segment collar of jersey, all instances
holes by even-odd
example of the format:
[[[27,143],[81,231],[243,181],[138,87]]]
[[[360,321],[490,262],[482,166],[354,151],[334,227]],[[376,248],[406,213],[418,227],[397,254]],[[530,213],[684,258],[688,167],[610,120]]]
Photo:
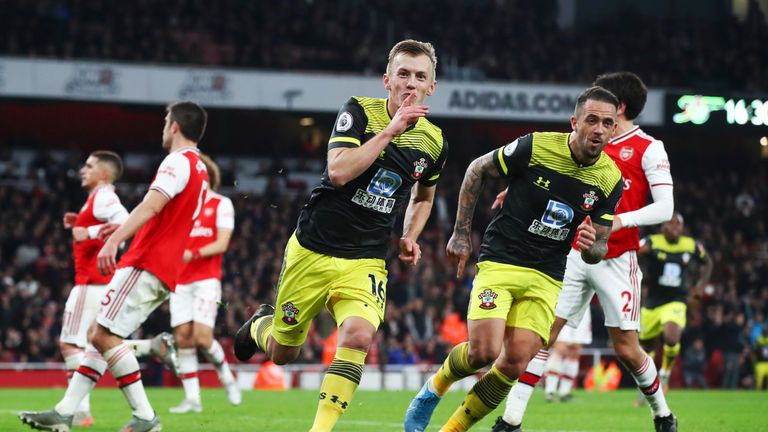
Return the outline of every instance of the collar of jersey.
[[[567,135],[566,142],[566,147],[568,148],[571,159],[576,165],[579,168],[587,168],[596,165],[603,156],[603,152],[601,150],[601,153],[597,160],[592,164],[588,165],[586,165],[576,160],[575,156],[570,146],[570,137],[572,133],[572,132]]]
[[[188,151],[193,151],[197,153],[201,153],[200,152],[199,148],[191,146],[184,146],[174,151],[173,153],[182,153]]]
[[[641,126],[637,125],[636,126],[632,128],[628,131],[618,136],[613,138],[609,143],[609,144],[614,145],[619,143],[639,131],[640,127]]]

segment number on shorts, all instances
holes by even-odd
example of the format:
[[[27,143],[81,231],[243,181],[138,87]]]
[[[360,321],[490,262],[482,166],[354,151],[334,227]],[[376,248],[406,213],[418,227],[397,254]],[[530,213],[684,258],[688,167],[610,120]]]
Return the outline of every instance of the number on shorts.
[[[632,297],[632,296],[631,292],[627,291],[623,291],[621,294],[622,298],[626,297],[626,302],[622,310],[622,312],[627,312],[625,313],[631,312],[630,304]]]
[[[379,281],[377,286],[375,277],[372,273],[367,276],[371,279],[372,295],[376,297],[377,296],[379,300],[383,303],[385,300],[385,290],[383,281]]]
[[[102,306],[106,306],[110,304],[112,300],[111,296],[114,291],[116,290],[112,289],[109,289],[102,300],[101,303]]]

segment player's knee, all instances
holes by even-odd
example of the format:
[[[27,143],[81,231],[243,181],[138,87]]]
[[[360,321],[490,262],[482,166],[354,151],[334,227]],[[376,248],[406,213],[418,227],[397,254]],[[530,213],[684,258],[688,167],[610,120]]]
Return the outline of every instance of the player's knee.
[[[471,344],[468,351],[469,363],[474,368],[481,368],[486,366],[496,360],[500,353],[500,349],[494,346],[481,344]]]
[[[510,379],[516,379],[520,377],[525,371],[528,363],[521,360],[519,360],[502,357],[496,361],[495,366],[500,372]]]
[[[614,346],[614,349],[619,360],[626,365],[629,365],[633,367],[638,363],[643,363],[639,358],[643,356],[643,351],[638,347],[628,344],[619,344]]]
[[[296,349],[284,350],[276,350],[270,353],[270,357],[273,362],[278,365],[285,365],[292,362],[297,359],[301,349]]]
[[[367,352],[373,340],[374,335],[366,329],[356,329],[354,330],[348,330],[339,335],[338,346],[352,349]]]

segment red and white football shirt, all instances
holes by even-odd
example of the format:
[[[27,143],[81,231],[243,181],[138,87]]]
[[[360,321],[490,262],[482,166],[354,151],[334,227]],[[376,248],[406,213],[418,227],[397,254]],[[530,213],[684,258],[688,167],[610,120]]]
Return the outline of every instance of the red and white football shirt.
[[[73,253],[75,268],[75,285],[105,285],[111,280],[112,275],[103,276],[99,273],[97,265],[97,256],[104,243],[96,238],[100,226],[107,222],[120,224],[128,218],[128,213],[121,203],[119,198],[116,194],[112,184],[98,186],[93,189],[77,216],[74,227],[88,228],[90,239],[80,242],[73,242]]]
[[[205,200],[208,183],[208,175],[204,164],[199,157],[199,149],[192,147],[184,147],[168,155],[162,162],[150,187],[168,197],[169,201],[158,215],[148,221],[137,233],[128,251],[120,261],[118,268],[134,267],[148,271],[158,278],[170,291],[174,291],[181,268],[182,257],[194,221],[197,217]]]
[[[606,146],[604,150],[618,166],[624,178],[624,188],[620,202],[616,212],[617,215],[637,210],[646,205],[651,187],[665,185],[672,186],[672,180],[669,160],[662,141],[657,140],[644,132],[637,126],[615,138]],[[637,250],[639,246],[639,231],[637,227],[623,229],[611,234],[608,243],[608,251],[605,258],[614,258],[629,250]]]
[[[187,249],[194,250],[205,246],[215,241],[217,237],[217,229],[233,230],[235,225],[233,204],[229,198],[212,191],[208,191],[202,210],[195,221],[189,237]],[[184,264],[178,280],[178,284],[185,284],[208,279],[221,279],[223,253],[211,256],[193,260],[188,263]]]

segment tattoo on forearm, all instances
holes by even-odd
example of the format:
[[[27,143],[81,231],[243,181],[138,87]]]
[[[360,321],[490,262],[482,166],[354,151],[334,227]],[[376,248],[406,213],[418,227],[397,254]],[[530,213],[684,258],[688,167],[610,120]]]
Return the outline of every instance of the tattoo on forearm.
[[[466,238],[470,236],[474,209],[487,178],[493,176],[499,176],[493,163],[493,151],[477,159],[471,163],[467,170],[460,190],[457,214],[454,228],[454,232],[459,235]]]
[[[610,228],[601,228],[596,229],[596,239],[590,248],[582,253],[582,257],[584,261],[590,264],[595,264],[601,261],[607,253],[608,249],[607,243],[610,233]]]

